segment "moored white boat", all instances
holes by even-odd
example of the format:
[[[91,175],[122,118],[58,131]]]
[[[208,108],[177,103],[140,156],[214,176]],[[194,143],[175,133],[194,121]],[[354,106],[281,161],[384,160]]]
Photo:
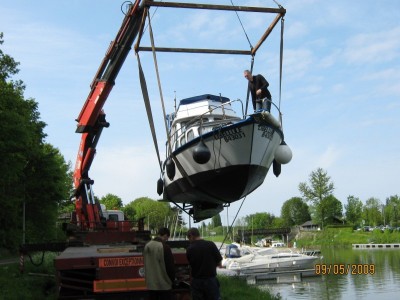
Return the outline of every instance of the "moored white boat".
[[[313,269],[315,265],[320,258],[317,256],[311,256],[294,252],[288,249],[279,251],[277,248],[259,248],[259,250],[255,250],[250,253],[237,258],[230,258],[225,261],[225,268],[229,270],[235,271],[241,275],[248,275],[257,273],[261,273],[285,271],[300,270]]]

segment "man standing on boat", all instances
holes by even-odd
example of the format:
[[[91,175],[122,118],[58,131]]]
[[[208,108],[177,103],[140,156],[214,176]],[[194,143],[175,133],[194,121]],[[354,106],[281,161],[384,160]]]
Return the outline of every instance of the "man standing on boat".
[[[253,76],[249,70],[244,70],[244,76],[248,81],[248,88],[250,91],[252,98],[253,107],[255,111],[261,108],[263,108],[270,112],[271,106],[271,95],[268,89],[269,84],[267,80],[260,74]]]

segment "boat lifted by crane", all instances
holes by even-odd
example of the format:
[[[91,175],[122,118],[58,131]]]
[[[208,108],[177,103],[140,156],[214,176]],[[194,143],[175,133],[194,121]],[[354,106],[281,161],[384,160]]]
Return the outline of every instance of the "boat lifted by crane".
[[[208,94],[182,99],[177,110],[168,115],[165,111],[156,55],[157,52],[199,53],[205,54],[246,55],[251,57],[251,71],[253,70],[254,58],[258,50],[276,26],[281,20],[281,49],[280,70],[282,70],[283,36],[283,20],[286,10],[280,5],[276,8],[236,6],[153,1],[148,0],[138,1],[130,6],[136,8],[135,13],[131,14],[132,9],[124,16],[127,20],[110,46],[100,67],[91,85],[91,91],[78,118],[77,132],[82,134],[74,175],[76,214],[77,223],[87,228],[95,228],[101,221],[102,215],[98,204],[94,198],[92,190],[93,181],[88,174],[96,152],[96,147],[103,129],[109,126],[103,108],[121,67],[135,41],[134,48],[138,62],[140,83],[147,114],[158,158],[161,176],[157,184],[157,192],[163,195],[163,200],[174,204],[192,217],[195,222],[210,218],[234,202],[245,197],[259,187],[264,181],[269,169],[273,168],[276,176],[280,175],[281,165],[291,161],[292,154],[284,139],[280,106],[272,103],[272,111],[261,108],[253,113],[247,113],[249,93],[247,93],[246,110],[242,109],[245,101],[239,100],[242,108],[241,116],[234,111],[231,100],[223,96]],[[248,50],[157,47],[154,42],[150,13],[150,7],[227,11],[252,13],[256,12],[276,15],[255,46]],[[139,55],[139,52],[152,51],[159,87],[167,136],[167,148],[165,162],[161,162],[154,125],[149,94]],[[142,46],[141,42],[145,28],[149,30],[151,46]]]
[[[259,187],[264,181],[271,166],[278,177],[281,171],[281,165],[289,162],[292,157],[292,152],[285,142],[282,124],[282,115],[280,107],[267,98],[260,100],[265,103],[253,113],[247,113],[249,97],[248,91],[246,102],[246,110],[243,109],[244,102],[239,99],[233,101],[221,95],[205,94],[182,99],[175,111],[169,114],[164,113],[167,136],[167,149],[164,164],[159,160],[162,175],[157,184],[157,191],[164,201],[172,202],[192,217],[195,222],[212,217],[234,202],[244,198]],[[247,55],[251,57],[251,71],[253,70],[254,58],[258,50],[277,24],[281,20],[280,79],[282,75],[283,31],[283,20],[286,10],[280,5],[276,8],[232,6],[162,2],[152,2],[152,6],[194,9],[205,9],[238,12],[253,12],[274,14],[275,18],[254,47],[250,45],[250,50],[181,48],[157,47],[154,43],[151,23],[149,18],[148,25],[151,43],[149,47],[140,46],[138,41],[135,47],[136,51],[152,51],[158,77],[156,52],[165,52],[237,55]],[[138,58],[142,90],[145,102],[149,102],[146,86],[139,59]],[[242,111],[240,116],[233,108],[234,102],[239,102]],[[163,103],[163,97],[161,92],[160,97]],[[156,140],[154,132],[152,139]],[[162,90],[159,82],[159,90]]]

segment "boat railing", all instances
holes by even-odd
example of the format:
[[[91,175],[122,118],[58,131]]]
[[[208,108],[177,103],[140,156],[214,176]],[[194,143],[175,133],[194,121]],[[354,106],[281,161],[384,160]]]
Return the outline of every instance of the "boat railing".
[[[272,100],[267,98],[263,98],[263,99],[258,100],[262,103],[261,108],[256,108],[255,112],[261,111],[265,111],[267,109],[265,109],[263,104],[266,103],[270,103],[271,105],[271,109],[269,111],[271,114],[272,107],[275,107],[278,113],[279,117],[280,120],[282,115],[280,109]],[[244,116],[245,117],[246,117],[254,113],[250,113]]]
[[[199,129],[197,133],[198,135],[206,133],[205,132],[204,128],[213,126],[218,125],[222,123],[226,123],[227,121],[235,119],[233,116],[228,116],[226,112],[229,111],[235,111],[231,108],[226,108],[226,106],[231,106],[232,103],[239,102],[241,106],[243,119],[244,117],[243,103],[241,99],[236,99],[223,103],[219,105],[208,105],[208,110],[200,115],[196,116],[191,120],[184,124],[184,128],[179,129],[180,133],[174,131],[174,138],[172,139],[172,143],[180,141],[192,127],[198,127]],[[208,115],[211,115],[216,109],[222,109],[222,119],[215,120],[213,121],[209,121],[205,122],[204,120],[206,120]],[[185,143],[189,141],[188,139]],[[196,137],[198,136],[193,136]]]
[[[208,105],[209,109],[207,111],[200,115],[196,117],[191,121],[186,124],[186,126],[190,125],[195,124],[198,122],[202,123],[206,116],[211,114],[214,111],[221,108],[222,112],[222,120],[228,119],[226,112],[227,111],[233,111],[234,113],[234,110],[230,108],[228,109],[224,107],[229,106],[231,106],[232,103],[239,102],[241,106],[242,111],[242,115],[244,118],[243,102],[239,99],[235,99],[237,100],[232,100],[221,104],[219,105]],[[217,120],[220,121],[222,121],[221,120]]]
[[[240,104],[242,112],[242,119],[244,119],[249,115],[245,115],[243,103],[242,99],[236,99],[223,103],[219,105],[209,105],[207,111],[195,117],[191,120],[187,121],[184,125],[179,131],[174,131],[172,139],[172,144],[179,143],[181,144],[177,147],[184,145],[192,139],[200,135],[208,132],[213,130],[216,126],[220,126],[225,125],[230,121],[234,120],[235,118],[227,115],[226,111],[235,111],[231,108],[226,108],[226,106],[230,106],[237,101]],[[222,119],[218,119],[213,121],[208,121],[207,116],[212,114],[215,110],[222,109]],[[282,124],[281,112],[278,106],[271,100],[265,97],[262,101],[271,103],[271,107],[275,107],[278,112],[279,116],[278,124]],[[186,134],[192,127],[198,127],[198,131],[195,135],[190,138],[186,138]],[[265,109],[261,109],[256,111],[268,111]]]

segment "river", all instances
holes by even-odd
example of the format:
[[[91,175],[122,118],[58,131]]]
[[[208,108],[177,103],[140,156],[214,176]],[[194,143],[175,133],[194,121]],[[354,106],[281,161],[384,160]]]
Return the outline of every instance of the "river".
[[[258,282],[257,284],[262,290],[267,289],[273,294],[279,294],[284,299],[352,299],[375,300],[400,299],[400,249],[370,250],[361,250],[330,248],[332,249],[322,249],[322,253],[323,257],[318,267],[318,271],[330,274],[312,277],[303,278],[301,282],[289,283],[274,283],[270,281]]]

